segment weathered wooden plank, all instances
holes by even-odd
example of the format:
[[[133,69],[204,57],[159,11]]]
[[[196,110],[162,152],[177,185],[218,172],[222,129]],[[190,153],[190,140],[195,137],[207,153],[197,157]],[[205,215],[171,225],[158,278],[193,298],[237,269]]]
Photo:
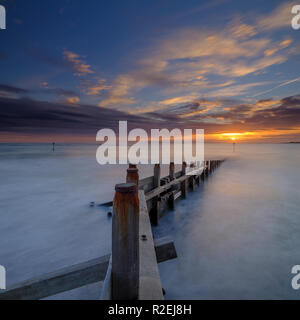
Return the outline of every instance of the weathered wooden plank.
[[[139,201],[137,189],[137,185],[133,183],[128,183],[124,184],[120,184],[115,187],[116,192],[114,199],[114,212],[112,226],[112,296],[113,300],[136,300],[138,296],[139,270]]]
[[[163,300],[162,286],[158,269],[157,260],[154,245],[151,226],[148,213],[144,191],[139,191],[140,211],[139,233],[140,237],[139,242],[139,285],[138,300]]]
[[[112,257],[110,257],[109,264],[107,270],[107,271],[103,284],[100,300],[112,300]],[[164,251],[162,254],[163,254],[166,252]]]
[[[190,176],[197,176],[201,174],[203,172],[204,168],[202,165],[201,167],[191,170],[187,171],[187,172],[186,174]]]
[[[162,263],[162,262],[177,258],[177,254],[174,243],[170,237],[162,237],[164,238],[159,238],[154,240],[155,249],[156,253],[157,261],[158,263]]]
[[[143,191],[147,192],[153,189],[154,185],[153,187],[153,180],[154,178],[155,177],[151,176],[140,180],[139,183],[139,189],[141,190],[145,190]]]
[[[36,300],[40,299],[83,286],[104,280],[103,290],[102,299],[107,299],[111,294],[107,285],[109,282],[109,277],[111,276],[110,255],[106,255],[86,262],[71,266],[25,281],[9,287],[7,290],[0,293],[0,300]],[[157,262],[160,263],[174,258],[174,250],[171,249],[174,245],[172,240],[167,237],[155,240],[155,247]]]
[[[146,193],[145,198],[146,196],[146,201],[151,200],[153,197],[158,196],[163,192],[164,192],[171,188],[172,186],[182,182],[183,181],[189,178],[189,176],[182,176],[170,182],[155,189],[150,191],[151,192]]]
[[[105,277],[109,262],[110,255],[95,259],[69,267],[28,280],[12,286],[0,294],[0,300],[37,300],[63,292],[87,285],[95,282],[102,281]]]
[[[114,202],[110,201],[105,203],[99,204],[99,206],[112,207],[113,203]]]

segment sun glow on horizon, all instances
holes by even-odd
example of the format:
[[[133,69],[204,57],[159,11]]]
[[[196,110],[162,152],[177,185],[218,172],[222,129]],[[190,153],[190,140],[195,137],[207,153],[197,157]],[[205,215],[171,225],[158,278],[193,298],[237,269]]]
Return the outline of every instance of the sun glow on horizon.
[[[234,142],[239,139],[239,140],[243,140],[248,138],[248,136],[252,136],[255,134],[251,132],[244,132],[242,133],[223,133],[215,135],[220,139],[223,140],[230,140]]]

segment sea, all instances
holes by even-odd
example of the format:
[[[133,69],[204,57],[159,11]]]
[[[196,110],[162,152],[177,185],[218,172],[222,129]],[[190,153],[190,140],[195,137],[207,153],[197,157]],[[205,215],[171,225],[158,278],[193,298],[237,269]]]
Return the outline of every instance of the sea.
[[[300,299],[300,291],[292,288],[292,268],[300,263],[300,144],[278,144],[206,143],[205,148],[205,159],[227,159],[199,188],[185,199],[177,202],[174,211],[167,211],[153,230],[155,237],[170,236],[174,241],[179,258],[159,264],[162,285],[166,292],[165,298],[173,300],[182,299]],[[113,199],[114,186],[125,181],[127,165],[99,165],[96,160],[97,144],[57,144],[53,153],[52,144],[1,144],[0,146],[0,264],[6,268],[6,280],[8,286],[28,279],[107,254],[111,251],[111,218],[108,214],[111,208],[98,205]],[[53,296],[47,299],[99,299],[101,294],[101,282]],[[152,165],[140,165],[139,170],[141,178],[153,175]],[[167,175],[168,167],[163,167],[163,174]]]

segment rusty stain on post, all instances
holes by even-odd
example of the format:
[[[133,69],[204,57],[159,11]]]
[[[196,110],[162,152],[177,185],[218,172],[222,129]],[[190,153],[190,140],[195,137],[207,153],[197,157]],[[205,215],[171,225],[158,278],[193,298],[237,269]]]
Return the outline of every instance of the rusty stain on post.
[[[112,298],[115,300],[133,300],[137,299],[138,295],[139,267],[139,255],[138,251],[139,245],[139,200],[137,190],[137,185],[132,183],[123,184],[117,185],[115,189],[116,191],[113,203],[114,211],[112,229]]]

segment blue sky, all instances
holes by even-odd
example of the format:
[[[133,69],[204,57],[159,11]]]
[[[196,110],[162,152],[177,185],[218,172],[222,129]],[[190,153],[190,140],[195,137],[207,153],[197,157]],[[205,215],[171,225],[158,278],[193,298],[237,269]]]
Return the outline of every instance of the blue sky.
[[[298,119],[300,75],[300,30],[293,30],[291,26],[291,8],[296,3],[288,1],[233,1],[228,0],[198,1],[161,1],[37,0],[0,0],[7,10],[7,30],[0,30],[0,66],[1,70],[0,95],[3,99],[2,110],[11,103],[33,100],[35,104],[52,103],[54,109],[60,107],[83,115],[85,105],[96,107],[95,113],[101,118],[100,112],[121,112],[128,115],[129,122],[133,115],[149,121],[162,124],[172,122],[183,126],[192,123],[207,128],[209,134],[229,132],[255,132],[264,130],[269,133],[260,137],[267,139],[280,136],[284,139],[296,139],[300,131],[299,123],[289,120]],[[30,136],[35,134],[24,121],[9,127],[6,120],[2,129],[3,136],[17,135]],[[274,115],[283,118],[283,109],[292,117],[271,126]],[[260,115],[268,120],[265,124],[258,120],[256,129],[254,119]],[[287,106],[286,99],[292,99],[293,111],[289,113],[291,106]],[[63,134],[52,122],[49,128],[57,129],[57,134]],[[116,120],[112,114],[112,121]]]

